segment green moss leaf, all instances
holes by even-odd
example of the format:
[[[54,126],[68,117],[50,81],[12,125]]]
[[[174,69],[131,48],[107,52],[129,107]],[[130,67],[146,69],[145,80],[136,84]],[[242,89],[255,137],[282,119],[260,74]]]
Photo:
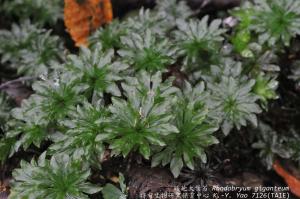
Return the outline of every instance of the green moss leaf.
[[[61,199],[70,197],[87,199],[88,198],[87,194],[93,194],[99,192],[102,188],[95,185],[90,184],[87,180],[91,172],[87,168],[82,166],[65,155],[52,156],[51,160],[45,159],[45,153],[39,159],[39,161],[32,160],[31,163],[21,162],[21,168],[14,170],[13,175],[14,180],[12,184],[11,193],[10,198],[16,199],[27,198],[56,198]]]

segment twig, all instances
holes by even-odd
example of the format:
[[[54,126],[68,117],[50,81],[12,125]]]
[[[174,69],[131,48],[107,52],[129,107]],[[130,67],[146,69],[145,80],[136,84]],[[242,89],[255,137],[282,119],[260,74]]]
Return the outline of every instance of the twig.
[[[7,87],[12,84],[20,82],[32,80],[37,78],[35,77],[20,77],[20,78],[9,81],[6,82],[0,85],[0,90],[1,90]]]

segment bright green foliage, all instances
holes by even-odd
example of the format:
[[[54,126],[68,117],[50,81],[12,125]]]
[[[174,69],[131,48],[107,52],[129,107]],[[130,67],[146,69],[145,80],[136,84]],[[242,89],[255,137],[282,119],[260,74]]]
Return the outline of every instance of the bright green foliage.
[[[107,92],[112,94],[116,96],[120,96],[120,92],[115,82],[122,79],[120,74],[128,67],[127,65],[112,61],[114,54],[114,50],[108,50],[105,52],[102,51],[102,45],[97,45],[94,50],[90,50],[86,48],[82,48],[79,56],[73,55],[69,55],[69,60],[65,67],[72,73],[72,76],[77,78],[79,82],[88,87],[88,93],[93,93],[94,92],[102,96],[103,92]]]
[[[101,42],[104,51],[106,51],[112,49],[119,49],[121,46],[121,37],[127,35],[127,30],[125,24],[118,21],[119,20],[114,20],[109,24],[103,28],[103,27],[95,31],[89,40],[90,42],[90,46],[93,48]]]
[[[119,55],[122,57],[125,62],[133,66],[136,71],[143,70],[150,72],[155,72],[164,69],[175,61],[174,58],[176,51],[176,49],[171,45],[167,39],[162,39],[153,33],[148,29],[145,33],[141,34],[131,33],[128,37],[124,37],[121,39],[124,46],[121,50],[118,51]]]
[[[104,143],[108,138],[113,137],[109,130],[110,123],[108,110],[99,103],[94,106],[88,102],[84,102],[83,106],[78,106],[76,111],[75,111],[69,115],[69,119],[62,122],[68,130],[63,134],[58,134],[52,137],[55,143],[50,148],[50,150],[56,153],[63,153],[68,155],[78,160],[86,160],[91,163],[99,167],[101,159],[105,149]]]
[[[251,3],[247,1],[248,2],[243,2],[245,3],[241,6],[243,7],[238,7],[231,11],[231,14],[236,17],[239,21],[239,23],[237,29],[239,30],[248,29],[253,22],[253,13],[256,11],[254,11]]]
[[[137,151],[148,160],[151,155],[151,149],[152,145],[157,146],[164,146],[163,136],[177,131],[176,127],[171,124],[170,122],[173,117],[169,112],[171,107],[171,102],[169,97],[176,91],[171,85],[170,82],[161,83],[161,74],[157,73],[151,76],[143,72],[139,75],[137,80],[133,79],[130,80],[129,85],[123,85],[127,99],[127,101],[121,99],[113,98],[113,105],[109,107],[112,114],[112,123],[111,127],[115,137],[111,142],[110,147],[113,151],[114,154],[122,154],[125,158],[130,152]],[[131,82],[136,82],[140,85],[135,84]]]
[[[260,97],[261,101],[266,105],[268,101],[269,100],[278,98],[277,97],[277,95],[275,91],[277,89],[278,83],[274,78],[268,77],[263,74],[257,75],[256,82],[253,88],[253,92]]]
[[[187,165],[190,169],[194,169],[194,161],[196,157],[200,158],[202,162],[206,162],[205,148],[213,144],[217,144],[218,140],[211,134],[218,129],[217,125],[213,124],[208,117],[208,110],[205,104],[205,99],[207,96],[204,90],[204,84],[202,83],[193,88],[189,83],[186,83],[186,87],[183,91],[183,93],[178,102],[174,105],[172,113],[175,115],[174,124],[180,132],[169,135],[165,138],[167,145],[163,150],[155,155],[152,160],[152,166],[156,166],[159,164],[165,165],[170,163],[170,168],[174,176],[178,177],[183,166]]]
[[[88,199],[87,194],[93,194],[99,192],[101,188],[88,182],[87,179],[90,175],[90,170],[78,162],[73,161],[66,155],[52,156],[50,161],[45,158],[46,154],[45,152],[39,157],[38,161],[33,160],[29,163],[22,161],[21,164],[21,168],[15,170],[13,173],[14,182],[12,184],[10,199],[38,199],[42,198],[49,199],[58,199],[75,198]]]
[[[0,13],[5,13],[6,15],[10,15],[18,17],[20,20],[25,19],[29,19],[29,18],[33,19],[34,22],[39,24],[41,25],[50,24],[54,25],[57,21],[58,19],[62,19],[63,17],[63,1],[59,0],[52,0],[47,2],[46,4],[44,0],[4,0],[3,4],[0,10],[2,12]]]
[[[220,70],[212,69],[213,71],[217,71],[214,75],[220,74],[219,71],[223,71],[222,72],[221,76],[215,76],[221,78],[217,81],[212,81],[208,83],[208,87],[212,93],[210,102],[210,106],[215,108],[213,109],[221,119],[222,123],[221,127],[224,134],[227,135],[234,126],[238,129],[242,126],[246,126],[248,120],[254,125],[257,126],[257,121],[256,114],[260,113],[261,111],[259,107],[256,103],[258,96],[251,92],[254,85],[255,85],[256,81],[252,79],[248,79],[245,76],[241,75],[241,69],[235,68],[240,66],[238,63],[236,66],[232,65],[232,69],[231,71],[227,64],[224,69]]]
[[[250,26],[253,22],[253,18],[252,16],[254,11],[249,2],[245,2],[242,8],[241,7],[237,8],[236,8],[230,13],[234,16],[239,20],[239,23],[235,29],[234,28],[235,32],[231,39],[231,41],[234,47],[234,50],[241,54],[242,55],[246,55],[249,50],[248,46],[251,41],[251,31],[249,30]]]
[[[101,192],[102,192],[104,199],[127,199],[127,188],[125,183],[125,179],[123,175],[124,174],[119,173],[119,179],[120,189],[109,183],[104,186]]]
[[[235,50],[243,56],[246,57],[249,53],[248,45],[249,45],[251,38],[251,34],[249,30],[250,29],[244,29],[236,33],[234,37],[232,38],[232,42]]]
[[[0,49],[1,63],[4,63],[13,68],[17,69],[19,75],[20,74],[34,76],[39,76],[40,74],[44,74],[48,72],[50,66],[54,65],[59,62],[63,59],[63,49],[62,44],[57,36],[50,35],[51,31],[47,31],[44,29],[40,29],[35,26],[28,21],[26,21],[20,25],[13,24],[10,31],[6,30],[0,30]]]
[[[44,119],[50,122],[54,122],[64,118],[66,116],[73,110],[74,110],[76,105],[83,101],[84,97],[81,93],[86,90],[87,86],[79,84],[74,81],[74,76],[71,77],[72,74],[65,73],[60,76],[62,77],[52,80],[48,80],[36,82],[33,86],[33,88],[36,93],[37,98],[36,100],[40,109],[41,109],[42,113]]]
[[[199,67],[203,65],[208,65],[207,68],[211,63],[215,63],[218,59],[220,55],[219,52],[220,51],[223,39],[222,34],[227,30],[220,28],[221,23],[220,19],[213,20],[209,25],[208,22],[208,16],[204,16],[200,21],[196,20],[191,20],[188,22],[182,20],[178,20],[178,27],[179,31],[176,31],[176,41],[180,49],[180,54],[185,57],[184,63],[187,68],[192,67],[195,63]]]

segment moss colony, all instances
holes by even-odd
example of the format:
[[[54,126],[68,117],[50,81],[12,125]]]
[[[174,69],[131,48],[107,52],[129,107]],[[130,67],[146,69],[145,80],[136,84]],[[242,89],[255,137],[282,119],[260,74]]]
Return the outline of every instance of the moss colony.
[[[275,157],[288,158],[300,164],[299,131],[287,130],[286,134],[279,134],[261,119],[269,110],[269,103],[277,99],[278,76],[280,76],[279,58],[300,32],[300,1],[288,0],[254,0],[253,3],[245,2],[239,7],[228,12],[226,17],[237,20],[237,25],[230,26],[225,19],[207,15],[200,17],[182,1],[177,4],[175,0],[159,1],[154,9],[142,9],[134,15],[121,19],[97,30],[89,39],[89,47],[82,47],[76,55],[71,53],[63,46],[63,39],[57,36],[48,28],[61,18],[61,2],[55,1],[48,4],[33,1],[5,1],[6,16],[20,19],[18,23],[12,25],[10,30],[0,30],[0,52],[2,65],[12,70],[16,70],[18,75],[35,77],[34,81],[27,82],[35,92],[27,99],[23,99],[21,107],[12,107],[9,115],[7,96],[0,94],[0,124],[2,131],[0,143],[1,161],[3,162],[19,153],[34,149],[37,153],[30,163],[22,159],[20,167],[14,170],[10,198],[30,199],[39,198],[59,199],[70,198],[87,198],[101,190],[102,184],[88,182],[93,172],[101,169],[101,163],[108,150],[111,157],[123,157],[126,161],[134,156],[141,157],[147,165],[154,167],[168,167],[175,178],[179,177],[183,168],[191,170],[210,166],[213,159],[221,156],[226,140],[232,140],[239,148],[239,137],[246,136],[250,144],[247,150],[255,151],[267,168],[271,168]],[[104,198],[111,199],[110,190],[117,194],[117,198],[126,197],[126,189],[121,176],[121,191],[110,185],[106,185],[103,191]],[[290,77],[297,81],[300,77],[296,66]]]

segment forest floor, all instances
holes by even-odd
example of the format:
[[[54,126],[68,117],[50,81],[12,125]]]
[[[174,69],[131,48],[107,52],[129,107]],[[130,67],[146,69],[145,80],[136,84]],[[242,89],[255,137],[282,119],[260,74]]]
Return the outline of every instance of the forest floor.
[[[175,194],[171,198],[176,198],[176,191],[180,191],[188,193],[191,188],[195,189],[200,186],[202,189],[200,192],[204,195],[209,193],[209,198],[213,198],[213,193],[217,193],[220,198],[241,198],[234,192],[227,192],[231,195],[225,195],[211,188],[215,186],[225,187],[233,185],[239,187],[285,187],[286,185],[283,179],[276,174],[273,170],[268,171],[256,157],[252,150],[247,150],[252,146],[246,139],[242,146],[236,147],[232,140],[225,138],[222,144],[224,149],[222,159],[218,159],[210,160],[212,165],[218,165],[213,168],[209,167],[203,167],[194,171],[186,170],[182,172],[178,179],[174,179],[168,168],[150,168],[150,163],[138,156],[130,156],[126,159],[118,158],[113,158],[103,159],[102,171],[94,171],[92,177],[92,182],[103,183],[108,180],[115,184],[119,171],[125,175],[130,198],[137,198],[142,194],[170,192]],[[269,123],[279,131],[284,131],[291,123],[300,125],[300,112],[300,88],[296,87],[294,83],[287,78],[290,73],[289,63],[296,59],[300,59],[299,55],[291,54],[288,48],[281,58],[281,75],[279,76],[280,86],[278,90],[281,98],[269,104],[269,108],[267,113],[260,115],[261,119]],[[20,105],[21,101],[32,94],[32,90],[27,86],[18,81],[15,71],[8,70],[4,67],[0,66],[0,89],[8,94],[14,101],[15,105]],[[42,149],[32,149],[26,152],[19,152],[0,167],[0,199],[7,198],[9,191],[9,182],[11,179],[11,171],[19,164],[20,158],[30,160],[32,156]],[[124,16],[128,10],[135,9],[143,5],[147,7],[153,7],[153,1],[148,0],[138,1],[132,0],[122,1],[114,0],[114,14],[120,17]],[[238,1],[223,1],[219,0],[204,6],[199,16],[209,13],[212,14],[218,10],[225,10],[238,4]],[[77,51],[68,35],[64,30],[63,22],[61,20],[54,31],[65,38],[66,45],[72,53]],[[283,164],[292,171],[295,176],[300,176],[289,162],[284,161]],[[0,28],[6,28],[10,26],[10,22],[4,21],[6,20],[0,17]],[[191,5],[195,7],[203,6],[203,1],[191,0]],[[242,133],[246,136],[252,133],[242,129],[243,132],[232,132],[238,135]],[[253,190],[241,192],[249,195],[257,193]],[[294,45],[300,44],[300,40],[297,40]],[[216,150],[212,146],[211,151]],[[291,195],[290,198],[297,198]],[[241,147],[245,151],[240,151]],[[208,190],[203,189],[207,186]]]

